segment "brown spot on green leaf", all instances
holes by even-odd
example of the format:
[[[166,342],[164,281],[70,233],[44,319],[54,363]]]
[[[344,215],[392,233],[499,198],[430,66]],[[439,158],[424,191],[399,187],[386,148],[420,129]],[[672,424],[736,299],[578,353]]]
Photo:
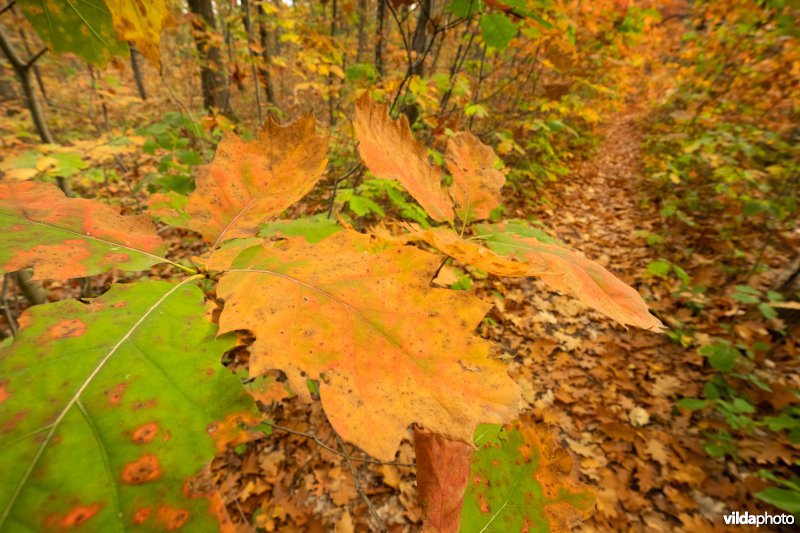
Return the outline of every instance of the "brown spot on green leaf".
[[[4,403],[11,395],[7,388],[7,381],[0,381],[0,404]]]
[[[184,509],[173,508],[167,506],[163,506],[158,509],[157,521],[165,526],[167,530],[172,531],[180,528],[185,524],[189,517],[189,512]]]
[[[125,466],[122,472],[122,480],[124,483],[136,485],[149,482],[159,478],[162,474],[157,458],[151,454],[146,454],[137,460]]]
[[[127,383],[122,382],[106,392],[108,399],[108,403],[113,406],[119,405],[122,400],[125,391],[127,387]]]
[[[102,504],[97,503],[97,504],[77,506],[68,512],[60,521],[60,526],[64,529],[73,529],[83,524],[89,520],[102,508]]]
[[[150,516],[151,512],[151,507],[143,507],[139,508],[134,512],[133,519],[134,524],[139,525],[146,521],[149,516]]]
[[[51,337],[55,339],[78,337],[84,334],[86,330],[86,324],[78,319],[66,319],[51,327],[48,331]]]
[[[153,440],[156,435],[158,431],[158,427],[156,423],[151,422],[141,426],[135,430],[132,435],[132,439],[134,443],[141,444],[149,443]]]

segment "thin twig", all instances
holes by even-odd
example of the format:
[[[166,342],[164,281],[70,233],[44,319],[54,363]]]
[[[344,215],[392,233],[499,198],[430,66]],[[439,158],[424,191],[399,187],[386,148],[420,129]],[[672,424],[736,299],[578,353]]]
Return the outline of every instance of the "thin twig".
[[[32,57],[29,59],[25,66],[26,69],[32,67],[35,62],[48,51],[48,47],[44,47]]]
[[[1,15],[14,6],[16,2],[15,0],[11,0],[8,4],[1,9],[0,10],[0,15]]]
[[[298,431],[293,429],[270,422],[264,422],[267,424],[276,429],[292,434],[310,439],[318,445],[328,451],[342,457],[347,457],[343,453],[329,446],[312,433]],[[416,468],[415,464],[392,462],[387,462],[376,460],[377,459],[351,457],[352,461],[374,464],[411,468]]]
[[[332,193],[327,214],[327,218],[329,219],[332,217],[332,213],[338,188],[339,183],[346,179],[352,175],[356,172],[363,169],[363,165],[360,163],[356,163],[347,171],[343,175],[338,178],[334,180]]]
[[[368,497],[361,487],[359,479],[352,464],[351,460],[344,443],[337,433],[333,433],[336,439],[338,444],[341,449],[355,484],[355,489],[367,506],[373,519],[375,522],[378,529],[381,533],[385,533],[386,529],[377,511]]]

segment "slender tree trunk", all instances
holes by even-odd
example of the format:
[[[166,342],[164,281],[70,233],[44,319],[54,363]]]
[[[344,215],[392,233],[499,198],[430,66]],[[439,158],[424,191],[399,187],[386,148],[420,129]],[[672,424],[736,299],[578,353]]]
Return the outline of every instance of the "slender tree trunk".
[[[376,19],[376,32],[375,55],[375,67],[377,72],[380,76],[384,75],[383,51],[384,31],[384,23],[386,6],[385,5],[386,0],[377,0],[378,4],[378,7]]]
[[[257,69],[255,62],[255,55],[251,45],[253,38],[252,23],[250,15],[249,0],[241,0],[241,4],[244,15],[244,21],[248,42],[248,51],[251,62],[251,67],[253,79],[257,111],[257,115],[259,126],[263,125],[263,119],[261,105],[261,91]]]
[[[198,17],[195,35],[196,48],[203,63],[201,70],[201,81],[205,108],[213,107],[227,111],[225,104],[227,100],[224,76],[222,74],[223,65],[221,49],[201,33],[216,30],[216,21],[211,0],[188,0],[189,10]]]
[[[41,105],[35,91],[31,78],[31,69],[37,59],[47,51],[45,48],[26,62],[21,59],[0,26],[0,47],[6,56],[20,83],[35,128],[43,143],[52,144],[56,142],[47,125]],[[57,184],[67,196],[71,196],[69,185],[63,177],[56,177]]]
[[[144,81],[144,79],[139,60],[140,52],[134,47],[130,45],[130,61],[132,70],[139,95],[142,100],[147,100],[147,96]]]
[[[414,57],[411,71],[411,75],[424,76],[424,63],[423,58],[428,46],[428,35],[427,26],[433,14],[434,4],[435,0],[421,0],[419,4],[419,10],[420,12],[412,41],[412,49],[414,53]]]
[[[358,44],[355,62],[357,63],[361,63],[364,54],[366,50],[367,42],[366,26],[367,20],[367,0],[358,0],[358,14],[359,18],[358,37]]]
[[[17,92],[11,80],[7,75],[7,71],[4,63],[0,63],[0,100],[12,100],[17,98],[18,96]]]
[[[329,118],[329,125],[333,128],[335,121],[335,107],[333,73],[328,73],[328,96]],[[335,37],[337,25],[336,23],[337,15],[337,0],[331,0],[331,7],[330,35],[332,43]]]
[[[32,67],[33,73],[42,96],[46,104],[50,105],[50,103],[38,65],[35,62]],[[34,56],[30,47],[26,32],[20,27],[19,33],[25,52],[30,57]]]
[[[260,69],[260,75],[263,80],[267,103],[272,106],[277,106],[270,69],[271,61],[271,55],[270,51],[272,47],[270,41],[270,35],[267,26],[266,15],[260,2],[258,4],[258,15],[260,43],[261,44],[263,65]]]
[[[93,121],[98,129],[98,133],[108,130],[109,126],[108,108],[106,104],[103,96],[97,93],[96,77],[94,71],[94,69],[91,64],[87,64],[89,74],[91,83],[90,85],[91,91],[91,105],[92,115],[94,115],[94,104],[95,96],[100,102],[101,109],[103,116],[102,127],[99,123],[94,116]]]

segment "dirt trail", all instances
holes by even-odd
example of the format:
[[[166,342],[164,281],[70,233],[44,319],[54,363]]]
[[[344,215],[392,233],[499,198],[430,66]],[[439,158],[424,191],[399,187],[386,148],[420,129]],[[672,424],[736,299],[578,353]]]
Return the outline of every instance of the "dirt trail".
[[[725,506],[718,498],[734,498],[736,489],[730,480],[723,480],[723,465],[708,458],[700,444],[698,428],[690,428],[688,416],[672,410],[677,397],[700,394],[699,356],[687,353],[664,335],[623,328],[568,297],[549,292],[539,280],[504,280],[492,282],[507,295],[504,299],[495,298],[494,318],[499,322],[491,337],[504,349],[517,355],[510,371],[523,388],[524,401],[536,417],[559,428],[564,443],[579,460],[581,479],[598,487],[597,511],[581,530],[694,531],[720,521]],[[651,231],[658,221],[657,212],[643,208],[639,171],[642,115],[631,109],[616,116],[604,133],[604,139],[593,157],[576,165],[572,173],[545,188],[546,204],[535,209],[533,216],[545,223],[559,239],[603,265],[641,292],[654,309],[659,307],[644,270],[657,256],[638,231]]]

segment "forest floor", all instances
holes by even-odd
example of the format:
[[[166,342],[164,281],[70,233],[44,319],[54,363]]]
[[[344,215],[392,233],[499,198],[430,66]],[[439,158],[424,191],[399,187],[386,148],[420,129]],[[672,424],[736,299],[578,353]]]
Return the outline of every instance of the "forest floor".
[[[581,479],[598,487],[597,511],[580,529],[606,531],[615,529],[661,531],[701,531],[712,522],[719,524],[725,505],[715,499],[716,491],[733,491],[730,481],[721,478],[724,463],[714,463],[701,447],[697,429],[689,427],[689,419],[672,409],[677,395],[692,396],[699,393],[701,357],[687,353],[663,335],[633,329],[627,330],[573,300],[548,292],[540,281],[505,282],[506,300],[494,310],[501,324],[494,334],[519,352],[511,371],[523,388],[524,400],[537,418],[558,428],[569,449],[578,458]],[[531,213],[544,222],[560,240],[598,262],[639,290],[656,310],[669,308],[668,298],[643,275],[649,262],[659,258],[640,235],[657,229],[659,219],[657,210],[645,208],[640,171],[643,114],[631,107],[607,126],[595,156],[576,165],[570,174],[542,191],[546,201]]]

